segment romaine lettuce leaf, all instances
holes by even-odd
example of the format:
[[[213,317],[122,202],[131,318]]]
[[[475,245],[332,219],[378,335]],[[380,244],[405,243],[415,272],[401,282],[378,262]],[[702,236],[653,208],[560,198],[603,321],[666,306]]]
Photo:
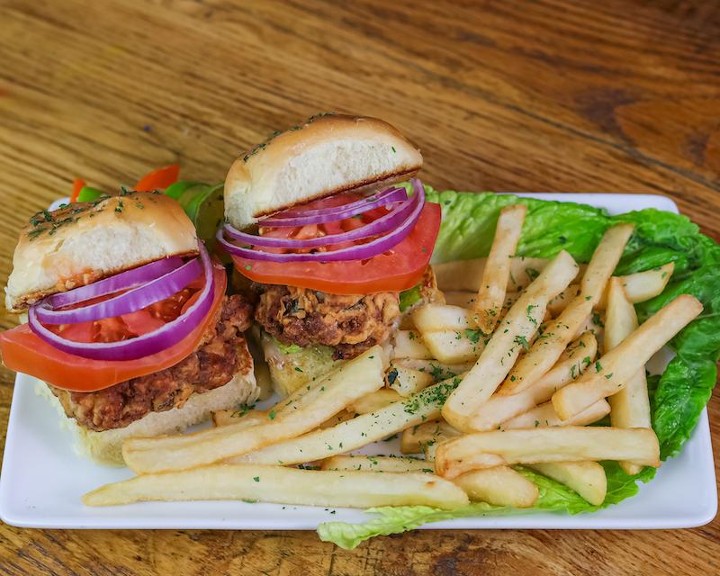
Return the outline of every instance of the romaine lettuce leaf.
[[[711,394],[717,379],[717,363],[720,347],[720,246],[700,233],[698,227],[683,216],[650,209],[610,217],[605,211],[590,206],[570,203],[550,202],[507,195],[460,193],[452,191],[437,192],[426,186],[429,201],[441,203],[444,219],[433,256],[434,263],[487,256],[490,248],[500,210],[509,204],[522,203],[529,207],[518,249],[518,255],[550,258],[564,248],[579,262],[588,262],[605,229],[616,223],[631,222],[637,227],[617,269],[617,274],[626,274],[651,269],[673,261],[676,271],[662,295],[637,306],[639,318],[643,321],[679,294],[691,293],[703,302],[704,312],[669,343],[677,354],[660,378],[651,378],[649,383],[653,426],[659,438],[663,460],[678,453],[691,434]],[[531,513],[531,511],[512,511],[479,503],[452,512],[417,506],[377,508],[367,511],[375,517],[362,524],[326,523],[317,528],[321,538],[351,549],[370,537],[413,529],[425,523],[463,517],[505,513]],[[541,491],[535,509],[573,514],[598,510],[568,488],[528,469],[519,467],[520,471],[534,481]],[[615,462],[605,462],[609,492],[602,507],[617,503],[638,493],[637,480],[647,482],[655,476],[655,469],[647,467],[636,476],[628,476]]]

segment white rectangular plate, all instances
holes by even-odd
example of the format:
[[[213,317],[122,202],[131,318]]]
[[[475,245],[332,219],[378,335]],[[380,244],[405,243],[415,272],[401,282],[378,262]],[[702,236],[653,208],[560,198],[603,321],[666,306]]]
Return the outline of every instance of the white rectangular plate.
[[[48,528],[242,529],[313,529],[325,521],[361,522],[369,517],[363,511],[256,503],[230,502],[144,503],[118,507],[100,508],[83,507],[80,499],[83,494],[103,484],[128,478],[132,475],[128,470],[100,466],[74,453],[72,432],[62,427],[54,407],[35,393],[36,380],[20,373],[16,380],[7,435],[0,486],[0,518],[9,525]],[[427,528],[469,529],[500,528],[605,529],[649,529],[693,527],[711,522],[717,511],[717,493],[707,412],[703,411],[697,428],[679,456],[663,464],[654,481],[642,486],[637,496],[600,512],[571,516],[566,514],[531,512],[508,516],[467,518],[426,525]],[[605,208],[613,214],[644,208],[678,212],[676,205],[666,197],[646,195],[599,194],[522,194],[541,199],[579,202]],[[377,453],[387,452],[391,444],[379,443]]]

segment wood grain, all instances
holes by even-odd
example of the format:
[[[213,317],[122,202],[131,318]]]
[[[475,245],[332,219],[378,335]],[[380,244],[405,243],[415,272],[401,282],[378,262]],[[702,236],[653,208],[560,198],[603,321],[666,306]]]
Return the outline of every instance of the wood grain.
[[[106,189],[132,181],[151,167],[177,161],[188,179],[219,180],[238,153],[273,132],[321,110],[351,111],[380,116],[397,125],[422,148],[426,161],[423,178],[433,186],[467,190],[604,191],[668,194],[709,236],[720,239],[720,4],[696,0],[441,2],[367,0],[341,4],[330,1],[105,1],[0,1],[0,284],[6,281],[19,228],[31,214],[69,191],[74,176]],[[281,575],[404,574],[564,575],[719,574],[720,521],[699,529],[673,531],[421,531],[372,541],[349,553],[318,541],[314,533],[197,531],[39,531],[0,526],[0,574],[264,574]],[[0,374],[0,446],[4,441],[14,375],[3,369]],[[720,404],[717,391],[710,404],[713,441],[720,446]],[[0,328],[11,327],[17,320],[3,312]]]

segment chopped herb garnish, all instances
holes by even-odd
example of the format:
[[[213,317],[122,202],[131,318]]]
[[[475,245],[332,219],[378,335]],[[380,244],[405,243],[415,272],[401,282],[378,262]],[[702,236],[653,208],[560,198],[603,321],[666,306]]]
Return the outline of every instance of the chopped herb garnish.
[[[537,321],[532,315],[532,310],[536,308],[540,305],[532,305],[532,304],[527,306],[526,312],[528,320],[535,325],[537,325]]]
[[[468,340],[474,344],[478,343],[482,334],[481,330],[477,329],[465,329],[465,335]]]
[[[513,341],[517,344],[523,347],[523,349],[528,350],[530,346],[528,341],[526,337],[521,335],[519,335],[515,337]]]

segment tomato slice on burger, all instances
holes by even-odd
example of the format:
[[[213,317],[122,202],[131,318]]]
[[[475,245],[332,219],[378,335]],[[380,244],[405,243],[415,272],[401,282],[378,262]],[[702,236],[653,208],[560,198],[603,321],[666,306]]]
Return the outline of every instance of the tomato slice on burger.
[[[441,219],[441,207],[437,204],[428,202],[424,206],[417,222],[410,234],[390,250],[365,260],[351,260],[335,262],[268,262],[233,256],[233,260],[239,272],[257,283],[289,285],[337,294],[364,294],[387,291],[403,291],[411,288],[419,283],[429,263],[439,230]],[[353,222],[342,221],[337,230],[347,230],[353,226]],[[306,206],[314,208],[322,207],[316,202]]]
[[[160,352],[134,360],[124,361],[93,360],[66,353],[54,347],[33,333],[27,323],[0,334],[0,351],[4,364],[11,370],[27,373],[59,388],[73,391],[88,392],[100,390],[133,378],[157,372],[177,364],[193,352],[211,323],[216,321],[226,288],[227,280],[223,269],[212,267],[215,282],[212,306],[204,321],[198,324],[189,335],[176,344]],[[158,319],[147,314],[133,313],[124,322],[139,332],[155,329]],[[100,332],[92,335],[93,340],[122,337],[112,331],[113,322],[101,323]],[[73,327],[75,339],[85,341],[92,336],[88,324]],[[188,303],[182,309],[187,309]]]

